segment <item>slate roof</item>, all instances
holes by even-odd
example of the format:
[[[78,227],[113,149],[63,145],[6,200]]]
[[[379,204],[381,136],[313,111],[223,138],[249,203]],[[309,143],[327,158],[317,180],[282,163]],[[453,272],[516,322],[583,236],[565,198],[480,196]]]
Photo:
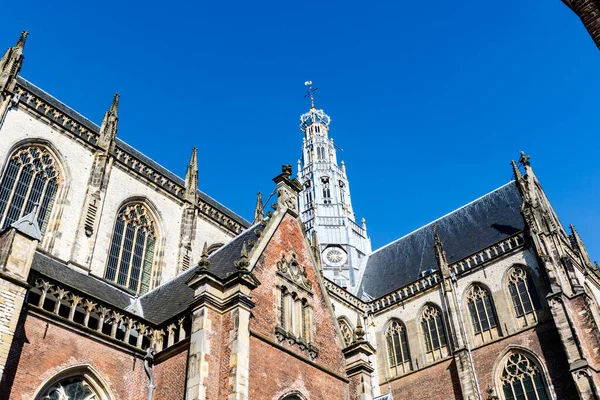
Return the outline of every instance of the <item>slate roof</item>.
[[[186,310],[194,297],[194,291],[187,285],[186,281],[200,268],[196,266],[161,285],[139,298],[143,311],[144,317],[155,324],[160,324]],[[241,233],[231,241],[209,256],[210,263],[208,270],[221,279],[225,279],[228,275],[237,271],[234,263],[240,258],[242,246],[244,242],[248,243],[251,240],[258,241],[258,236],[253,232],[257,229],[262,232],[264,226],[257,223]],[[246,247],[250,251],[251,247]]]
[[[522,199],[516,183],[512,181],[451,213],[375,251],[368,256],[365,269],[359,285],[358,297],[379,297],[391,292],[419,278],[420,272],[430,269],[438,269],[434,248],[433,225],[437,226],[438,233],[447,254],[448,262],[452,263],[475,253],[524,229],[524,222],[520,210]]]
[[[134,298],[134,296],[125,291],[111,285],[100,279],[73,269],[69,267],[65,264],[44,254],[37,252],[34,256],[31,269],[38,273],[55,281],[59,282],[84,294],[86,294],[113,306],[123,309],[127,308],[131,303]]]
[[[79,113],[25,79],[19,75],[16,82],[36,96],[42,99],[74,120],[84,125],[94,133],[99,133],[101,127]],[[185,181],[181,178],[125,142],[117,137],[116,140],[116,146],[140,160],[159,173],[181,186],[185,186]],[[246,228],[251,224],[247,220],[215,200],[203,192],[198,189],[198,197]]]

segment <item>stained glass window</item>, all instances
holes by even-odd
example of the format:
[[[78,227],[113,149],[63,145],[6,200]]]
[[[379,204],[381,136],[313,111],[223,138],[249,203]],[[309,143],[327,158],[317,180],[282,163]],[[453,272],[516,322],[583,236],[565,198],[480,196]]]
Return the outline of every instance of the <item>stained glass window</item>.
[[[503,370],[501,378],[504,397],[505,400],[548,400],[549,398],[539,366],[534,361],[523,354],[519,353],[513,353],[507,359],[506,364]]]
[[[421,323],[426,343],[427,352],[431,352],[446,346],[447,345],[444,327],[442,321],[442,312],[436,307],[429,305],[424,309],[421,319]]]
[[[156,237],[154,220],[146,207],[140,202],[123,206],[117,215],[105,274],[105,278],[133,291],[143,293],[149,291],[155,247]]]
[[[82,378],[73,378],[58,382],[51,387],[38,398],[40,400],[98,400],[99,398],[96,394]]]
[[[473,327],[475,333],[481,333],[496,327],[497,325],[491,298],[487,290],[486,290],[480,286],[472,286],[467,295],[467,304]]]
[[[60,175],[54,159],[46,149],[39,146],[31,145],[20,149],[14,152],[9,159],[0,184],[0,229],[4,229],[14,222],[32,211],[35,205],[39,205],[37,212],[37,220],[43,235],[46,230],[60,184]]]
[[[532,277],[522,267],[516,267],[509,273],[508,280],[509,291],[511,295],[516,314],[520,317],[533,312],[535,310],[539,309],[541,306]]]
[[[398,321],[392,321],[386,331],[386,339],[389,363],[393,370],[398,374],[405,373],[410,371],[410,357],[407,337],[406,330],[403,324]]]

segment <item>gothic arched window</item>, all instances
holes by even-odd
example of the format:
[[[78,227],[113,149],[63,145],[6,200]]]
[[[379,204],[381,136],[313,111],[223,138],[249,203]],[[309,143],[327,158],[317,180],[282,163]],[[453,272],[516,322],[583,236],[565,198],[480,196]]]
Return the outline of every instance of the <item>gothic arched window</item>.
[[[504,400],[548,400],[549,398],[547,389],[545,385],[539,365],[532,359],[521,353],[513,353],[508,356],[500,378],[502,385],[502,389],[504,396]]]
[[[143,293],[148,291],[150,287],[150,280],[155,250],[156,234],[154,219],[144,204],[140,203],[132,203],[122,207],[117,215],[105,274],[105,278],[137,293]]]
[[[405,326],[398,321],[392,321],[386,331],[386,341],[390,366],[395,371],[396,375],[410,371],[410,357],[407,336]]]
[[[323,193],[324,203],[329,204],[327,203],[331,203],[331,193],[329,183],[325,183],[324,185],[323,183]]]
[[[16,150],[10,157],[0,183],[0,230],[5,228],[23,216],[31,212],[38,203],[37,218],[42,234],[45,232],[58,191],[61,177],[55,161],[46,148],[34,145],[30,145]]]
[[[487,290],[480,286],[472,286],[467,294],[467,303],[469,312],[473,326],[474,332],[477,334],[487,331],[497,326],[492,300]]]
[[[425,337],[426,347],[428,353],[446,346],[447,344],[445,332],[442,320],[442,313],[440,309],[431,305],[427,305],[423,311],[421,319],[422,330]]]
[[[341,332],[346,346],[347,346],[351,345],[354,339],[353,331],[348,322],[344,319],[340,318],[338,321]]]
[[[517,317],[521,317],[534,311],[542,307],[536,292],[535,285],[531,276],[523,267],[514,267],[508,276],[508,285]]]
[[[99,400],[100,398],[84,379],[77,377],[63,380],[56,383],[44,392],[37,400]]]

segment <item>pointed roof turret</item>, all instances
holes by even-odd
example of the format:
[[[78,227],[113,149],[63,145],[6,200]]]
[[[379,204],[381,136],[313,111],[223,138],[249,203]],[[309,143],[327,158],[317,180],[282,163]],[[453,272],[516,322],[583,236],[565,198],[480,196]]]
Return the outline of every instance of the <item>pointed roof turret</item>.
[[[572,235],[571,235],[573,242],[575,246],[579,251],[586,264],[591,265],[592,265],[592,263],[591,258],[590,258],[586,248],[579,234],[576,230],[573,224],[571,224],[570,227]]]
[[[114,144],[118,128],[118,115],[119,99],[120,95],[117,93],[115,93],[110,107],[105,113],[101,126],[100,130],[99,135],[98,145],[103,149],[109,151]]]
[[[191,156],[190,161],[187,168],[185,179],[185,189],[186,187],[185,195],[185,199],[193,203],[195,202],[196,194],[198,187],[198,169],[197,152],[197,148],[193,147]]]
[[[0,60],[0,91],[7,89],[13,91],[15,79],[20,71],[24,57],[23,54],[25,44],[28,33],[27,31],[23,31],[16,43],[12,48],[8,48]]]
[[[11,224],[11,228],[15,229],[19,232],[37,241],[41,241],[42,237],[41,231],[38,224],[36,216],[37,209],[38,205],[35,205],[33,210],[28,214]]]
[[[254,214],[254,218],[253,223],[255,224],[263,220],[264,218],[264,213],[262,201],[262,193],[258,191],[257,195],[257,199]]]
[[[241,254],[240,258],[235,262],[235,266],[238,270],[243,271],[247,271],[249,266],[249,260],[246,242],[244,241],[242,245]]]
[[[359,342],[363,341],[365,336],[365,332],[363,328],[360,314],[357,314],[357,322],[356,327],[354,331],[354,342]]]
[[[210,261],[208,255],[208,246],[206,241],[205,240],[202,253],[201,258],[198,264],[201,270],[207,270],[209,265],[210,265]]]

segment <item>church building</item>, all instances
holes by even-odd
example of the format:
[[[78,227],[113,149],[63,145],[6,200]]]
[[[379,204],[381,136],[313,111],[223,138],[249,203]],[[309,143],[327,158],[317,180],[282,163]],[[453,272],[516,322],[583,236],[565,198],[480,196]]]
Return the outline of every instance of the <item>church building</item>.
[[[373,251],[364,219],[356,220],[349,183],[353,167],[338,162],[336,147],[330,134],[331,118],[314,104],[312,82],[307,82],[312,107],[300,117],[302,148],[295,178],[290,164],[274,172],[275,202],[268,211],[259,196],[252,223],[198,189],[198,158],[206,149],[193,149],[183,180],[118,138],[120,96],[114,95],[99,126],[22,76],[26,31],[0,60],[0,400],[415,400],[554,400],[600,400],[600,273],[574,226],[563,227],[534,171],[530,157],[523,153],[512,164],[512,179],[460,208]]]

